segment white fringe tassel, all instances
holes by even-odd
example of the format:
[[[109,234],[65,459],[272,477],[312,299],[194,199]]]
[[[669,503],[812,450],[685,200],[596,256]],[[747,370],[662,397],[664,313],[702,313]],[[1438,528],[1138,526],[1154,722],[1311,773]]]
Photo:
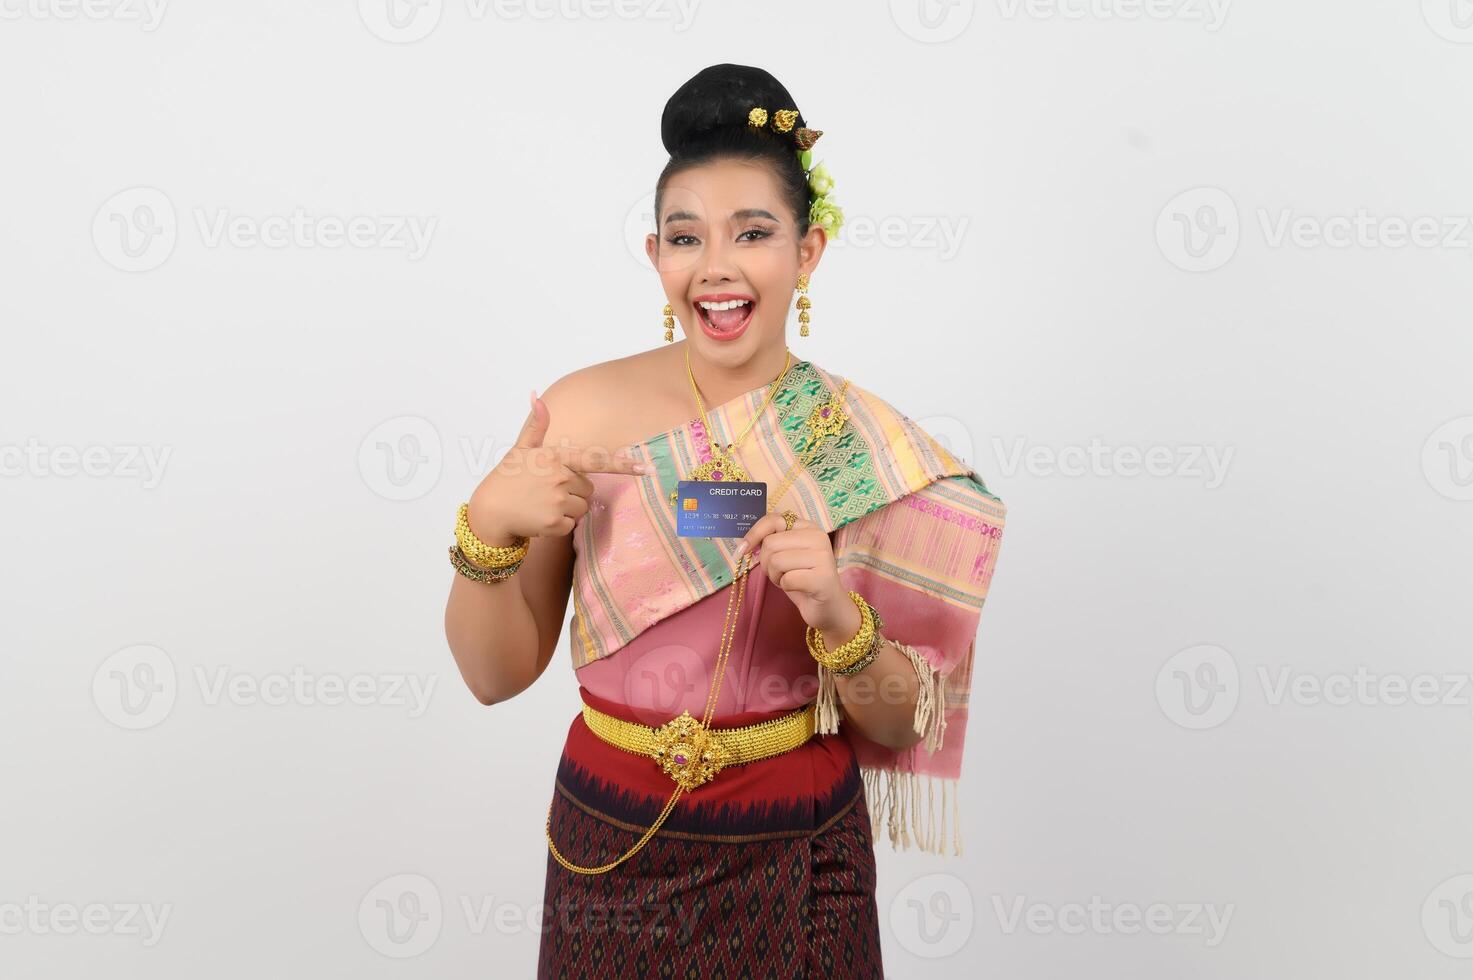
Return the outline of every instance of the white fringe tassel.
[[[914,846],[925,853],[945,854],[948,835],[952,841],[954,855],[963,854],[959,810],[959,795],[952,779],[911,772],[861,766],[861,770],[873,831],[877,836],[883,822],[894,850],[907,850]],[[945,677],[931,667],[914,647],[891,640],[910,660],[919,680],[913,730],[923,735],[922,743],[929,753],[941,749],[947,724],[945,716]],[[840,716],[836,684],[830,671],[819,665],[816,726],[817,734],[837,734]],[[941,784],[941,803],[936,806],[936,782]],[[920,798],[923,782],[926,796],[924,817]],[[947,807],[948,796],[951,802],[949,823]]]

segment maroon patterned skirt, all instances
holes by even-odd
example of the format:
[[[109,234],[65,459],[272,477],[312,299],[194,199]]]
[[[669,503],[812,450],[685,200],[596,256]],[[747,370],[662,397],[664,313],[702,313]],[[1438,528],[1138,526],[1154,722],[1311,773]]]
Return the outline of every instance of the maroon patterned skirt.
[[[842,735],[822,735],[783,755],[723,769],[712,781],[682,796],[656,834],[632,857],[603,875],[571,873],[548,853],[538,980],[560,978],[739,977],[810,980],[869,980],[882,977],[870,819],[856,756]],[[674,790],[674,782],[652,761],[607,744],[589,730],[580,713],[571,724],[558,769],[551,810],[551,834],[563,858],[581,866],[600,866],[625,854],[654,822]],[[715,718],[713,725],[724,728],[757,723],[785,713],[768,711]],[[648,724],[625,708],[580,689],[586,703],[617,717]]]

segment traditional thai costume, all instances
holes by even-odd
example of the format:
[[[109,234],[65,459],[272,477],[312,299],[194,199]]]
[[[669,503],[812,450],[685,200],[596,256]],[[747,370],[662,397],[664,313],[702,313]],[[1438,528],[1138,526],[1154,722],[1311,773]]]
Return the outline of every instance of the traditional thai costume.
[[[877,395],[801,359],[779,380],[713,407],[696,419],[623,450],[654,468],[648,475],[590,474],[596,490],[575,529],[570,646],[585,708],[571,721],[552,793],[539,977],[688,976],[881,977],[873,835],[884,827],[893,847],[962,854],[957,798],[978,622],[999,552],[1005,507],[969,465]],[[751,423],[755,425],[739,452],[750,478],[774,488],[791,472],[795,476],[779,504],[828,531],[844,588],[859,592],[883,617],[882,634],[910,657],[920,686],[914,724],[923,741],[906,751],[887,750],[844,723],[832,675],[810,655],[799,610],[758,565],[749,575],[710,725],[720,731],[742,728],[737,757],[670,807],[673,752],[684,766],[686,746],[652,748],[681,712],[700,717],[711,682],[740,539],[677,536],[673,494],[678,484]],[[806,422],[843,391],[843,425],[820,441]],[[664,813],[664,823],[625,861],[597,875],[570,870],[564,862],[591,867],[621,858]]]

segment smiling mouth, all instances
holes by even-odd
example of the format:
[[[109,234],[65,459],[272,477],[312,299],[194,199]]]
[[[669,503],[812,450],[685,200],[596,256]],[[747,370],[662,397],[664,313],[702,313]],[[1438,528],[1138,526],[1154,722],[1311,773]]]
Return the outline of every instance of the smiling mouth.
[[[726,310],[709,310],[699,303],[695,304],[697,314],[710,329],[717,333],[733,333],[743,328],[751,317],[755,306],[755,301],[750,301],[740,306]]]

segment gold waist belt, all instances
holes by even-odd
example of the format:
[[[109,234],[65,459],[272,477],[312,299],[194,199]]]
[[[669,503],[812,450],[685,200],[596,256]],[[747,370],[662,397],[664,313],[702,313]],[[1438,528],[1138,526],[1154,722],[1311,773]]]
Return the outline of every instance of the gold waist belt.
[[[656,728],[631,722],[606,714],[584,703],[583,716],[589,729],[602,740],[623,750],[654,759],[681,789],[688,791],[712,779],[725,766],[747,763],[789,752],[805,744],[815,733],[816,705],[812,703],[783,716],[755,724],[732,728],[707,728],[687,712]]]

